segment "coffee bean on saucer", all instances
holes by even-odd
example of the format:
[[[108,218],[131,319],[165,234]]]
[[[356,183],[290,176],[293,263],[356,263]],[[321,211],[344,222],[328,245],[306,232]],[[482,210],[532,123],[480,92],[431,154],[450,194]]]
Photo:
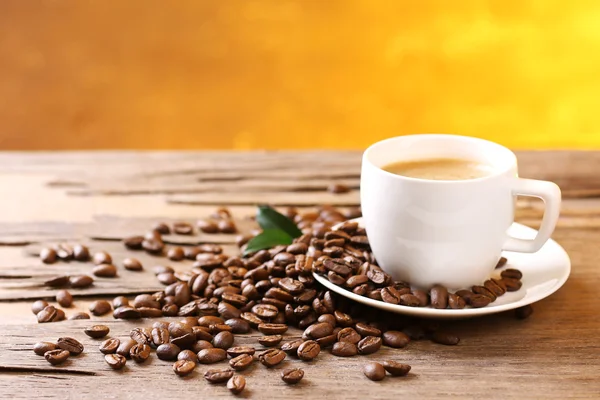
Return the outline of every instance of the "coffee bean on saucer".
[[[487,296],[479,294],[473,294],[473,295],[469,297],[469,301],[468,303],[471,307],[476,308],[480,308],[484,307],[488,305],[492,302],[491,298]]]
[[[365,376],[369,379],[373,381],[380,381],[384,379],[386,374],[383,365],[377,362],[371,362],[366,364],[363,368],[363,372]]]
[[[483,286],[477,285],[476,285],[471,288],[474,293],[478,294],[483,295],[490,298],[492,302],[496,300],[497,296],[492,292]]]
[[[503,257],[501,257],[497,263],[496,267],[494,268],[500,268],[504,266],[507,262],[507,258]]]
[[[504,278],[516,279],[518,280],[522,279],[522,272],[516,269],[506,269],[501,272],[501,277]]]
[[[402,305],[412,307],[417,307],[421,306],[421,300],[420,298],[412,294],[404,294],[400,296],[400,305]]]
[[[505,285],[507,292],[513,292],[517,291],[522,287],[522,283],[521,281],[517,279],[508,278],[504,278],[500,281]]]
[[[448,302],[448,290],[444,286],[438,285],[434,285],[430,290],[430,298],[431,304],[434,308],[439,309],[443,309],[447,308]]]
[[[504,284],[500,284],[500,285],[492,280],[486,280],[483,286],[497,296],[501,296],[506,293],[506,287]]]
[[[448,295],[448,302],[449,308],[454,309],[463,309],[467,306],[466,305],[465,299],[464,299],[456,294],[450,293]]]

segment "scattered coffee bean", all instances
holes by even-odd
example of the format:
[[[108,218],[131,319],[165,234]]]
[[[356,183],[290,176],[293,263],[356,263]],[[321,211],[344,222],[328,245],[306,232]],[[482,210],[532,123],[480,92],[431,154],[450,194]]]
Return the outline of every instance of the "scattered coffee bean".
[[[210,348],[199,351],[198,355],[198,362],[202,364],[213,364],[224,360],[228,357],[226,351],[220,348]]]
[[[273,347],[280,343],[284,336],[280,335],[269,335],[267,336],[263,336],[259,338],[258,337],[258,342],[262,345],[266,347]]]
[[[286,357],[286,353],[278,349],[269,349],[259,354],[258,358],[261,363],[267,367],[271,368],[277,365],[283,361]]]
[[[359,353],[364,355],[378,352],[382,345],[382,341],[380,337],[371,336],[367,336],[360,341],[357,346]]]
[[[85,246],[80,244],[76,244],[73,248],[73,257],[76,261],[85,262],[89,260],[90,258],[90,253],[88,247]]]
[[[101,343],[99,347],[99,351],[104,354],[112,354],[116,352],[120,344],[120,340],[116,338],[109,338]]]
[[[51,264],[56,262],[57,258],[57,254],[55,250],[51,248],[43,248],[40,252],[40,259],[43,263],[47,264]]]
[[[44,285],[51,287],[62,287],[67,286],[70,284],[72,287],[72,281],[70,277],[65,275],[66,276],[58,276],[45,281]]]
[[[96,316],[100,316],[104,315],[108,313],[112,310],[112,306],[111,305],[108,301],[104,300],[99,300],[92,302],[89,307],[90,312],[94,315]]]
[[[447,345],[457,345],[460,341],[459,337],[450,333],[439,331],[435,331],[437,332],[434,332],[431,339],[435,342],[440,344]]]
[[[304,372],[302,369],[298,368],[291,368],[287,369],[284,369],[281,373],[281,378],[285,383],[290,384],[296,384],[302,380],[304,376]]]
[[[362,337],[371,336],[376,336],[378,337],[382,335],[382,334],[381,330],[374,327],[370,325],[368,325],[364,323],[356,323],[355,328],[357,333],[358,332]]]
[[[126,364],[126,360],[127,361],[125,357],[119,354],[106,354],[104,357],[106,363],[114,370],[119,370],[123,368]]]
[[[237,229],[233,221],[229,220],[222,220],[217,223],[219,233],[223,233],[232,234],[237,232]]]
[[[112,264],[102,264],[95,266],[92,271],[93,274],[98,277],[111,278],[116,277],[117,275],[117,268]]]
[[[268,335],[281,334],[285,333],[288,329],[288,326],[285,324],[263,323],[258,325],[258,330],[262,333]]]
[[[393,376],[406,376],[409,372],[411,370],[411,366],[409,365],[390,360],[387,360],[383,362],[383,366],[385,370]]]
[[[227,383],[227,388],[234,394],[240,394],[244,389],[246,385],[246,381],[244,377],[240,375],[235,375],[230,378]]]
[[[80,342],[73,338],[69,337],[62,337],[57,340],[57,345],[60,349],[67,350],[72,355],[78,355],[82,353],[84,349],[84,347]]]
[[[129,306],[129,301],[126,297],[122,296],[118,296],[114,298],[112,304],[115,310],[120,307],[127,306]]]
[[[305,341],[301,339],[297,339],[295,340],[290,341],[283,343],[280,347],[280,349],[285,352],[289,355],[297,356],[297,352],[300,345]]]
[[[410,341],[410,337],[403,332],[390,330],[383,334],[383,345],[394,348],[402,348],[406,346]]]
[[[48,305],[50,306],[47,306],[36,315],[38,323],[42,323],[55,322],[57,319],[57,310],[54,306]]]
[[[317,342],[312,340],[309,340],[302,343],[298,348],[297,352],[297,356],[304,361],[308,361],[312,360],[317,357],[321,350],[320,346]]]
[[[160,360],[171,361],[176,359],[181,349],[177,345],[170,343],[166,343],[158,346],[156,350],[156,355]]]
[[[184,222],[177,222],[173,224],[173,230],[175,234],[182,235],[191,235],[194,233],[192,225],[188,223]]]
[[[195,365],[198,361],[197,354],[187,348],[186,350],[182,350],[177,356],[177,360],[184,360],[193,362]]]
[[[69,278],[70,286],[73,288],[86,288],[92,285],[94,281],[90,276],[86,275],[78,275],[74,276],[70,276]]]
[[[116,354],[118,354],[124,357],[129,358],[130,356],[130,349],[138,343],[134,340],[130,338],[124,338],[126,339],[121,339],[118,348],[117,346]]]
[[[141,318],[141,313],[136,309],[132,307],[126,306],[122,306],[117,308],[116,308],[113,313],[113,317],[116,319],[137,319]]]
[[[184,250],[180,247],[171,247],[167,252],[167,258],[168,258],[173,261],[180,261],[184,259],[185,257]]]
[[[92,338],[102,338],[106,336],[110,331],[109,327],[108,327],[104,325],[94,325],[92,326],[84,329],[84,333],[88,336]]]
[[[528,318],[532,315],[533,311],[533,307],[530,305],[526,305],[515,310],[515,315],[517,319],[526,319]]]
[[[251,355],[247,354],[242,354],[238,356],[233,358],[229,361],[229,363],[230,367],[237,371],[239,371],[243,370],[247,368],[252,364],[254,359]]]
[[[251,327],[249,323],[246,321],[240,318],[231,318],[224,322],[233,329],[230,331],[235,334],[243,334],[248,333],[251,331]]]
[[[349,357],[354,356],[358,354],[358,350],[357,345],[349,342],[336,342],[333,346],[331,352],[334,355],[340,357]]]
[[[366,364],[363,368],[363,372],[365,376],[369,379],[373,381],[382,381],[385,377],[385,370],[382,364],[375,362],[371,362]]]
[[[254,347],[246,346],[239,346],[237,347],[231,347],[226,350],[228,355],[233,358],[243,354],[254,355],[255,353],[255,349]]]
[[[130,350],[130,356],[135,362],[140,363],[144,362],[145,361],[149,358],[151,350],[150,346],[146,344],[135,344]]]
[[[133,271],[139,271],[143,270],[143,266],[139,260],[135,258],[127,258],[123,260],[123,266],[126,270]]]
[[[108,253],[104,251],[100,251],[100,252],[95,253],[93,257],[93,262],[95,265],[106,264],[111,264],[112,262],[112,258],[109,253]]]
[[[67,308],[71,306],[73,302],[73,296],[66,290],[61,290],[57,292],[56,296],[56,300],[58,304],[62,307],[63,307]]]
[[[146,251],[151,254],[158,255],[162,253],[164,246],[164,244],[162,240],[158,238],[151,238],[149,239],[147,238],[143,240],[142,244],[142,248]]]
[[[77,312],[69,317],[68,319],[71,320],[75,320],[90,319],[90,315],[84,312]]]
[[[32,312],[36,315],[45,308],[49,305],[49,303],[43,300],[38,300],[33,303],[32,304],[31,308]]]
[[[56,350],[51,350],[47,351],[44,355],[45,358],[50,364],[55,365],[61,364],[69,358],[70,352],[66,350],[62,349],[54,349]]]
[[[144,236],[133,236],[127,238],[123,240],[123,245],[124,243],[125,247],[131,250],[141,250],[142,248],[142,244],[144,240]]]
[[[337,335],[337,340],[340,342],[344,342],[351,343],[356,345],[361,339],[361,335],[355,330],[353,328],[347,327],[340,330]],[[357,328],[358,326],[360,324],[357,324]],[[381,332],[378,333],[381,334]]]
[[[213,346],[217,348],[225,349],[225,350],[229,348],[233,345],[234,340],[234,336],[231,332],[227,331],[223,331],[218,333],[214,336],[213,342]]]
[[[204,377],[208,382],[213,384],[218,383],[222,383],[227,381],[234,375],[234,371],[230,369],[224,369],[222,370],[212,369],[205,372]]]
[[[40,356],[44,356],[45,353],[49,351],[55,350],[59,347],[54,343],[48,342],[39,342],[34,345],[33,350],[36,354]]]
[[[197,222],[197,226],[202,232],[211,234],[216,233],[219,231],[217,224],[211,221],[204,220],[200,220]]]
[[[172,368],[173,368],[174,373],[179,376],[185,376],[190,374],[195,369],[196,365],[196,363],[192,361],[188,360],[179,360],[174,363]]]

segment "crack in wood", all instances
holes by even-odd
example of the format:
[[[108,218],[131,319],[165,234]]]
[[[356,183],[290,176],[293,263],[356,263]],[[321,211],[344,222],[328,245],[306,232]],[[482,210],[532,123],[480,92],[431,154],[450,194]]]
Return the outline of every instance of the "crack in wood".
[[[52,369],[35,367],[15,366],[6,366],[0,365],[0,374],[5,373],[34,373],[55,374],[59,374],[66,375],[70,374],[75,375],[81,375],[94,376],[98,375],[94,372],[74,369],[59,369],[61,368]]]

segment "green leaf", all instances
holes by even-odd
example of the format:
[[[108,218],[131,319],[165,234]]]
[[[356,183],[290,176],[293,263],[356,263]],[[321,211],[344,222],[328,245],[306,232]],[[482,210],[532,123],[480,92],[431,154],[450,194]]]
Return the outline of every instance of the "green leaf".
[[[259,206],[256,220],[263,230],[268,230],[275,229],[283,231],[288,234],[292,238],[296,238],[302,235],[302,233],[298,228],[294,222],[282,214],[268,206]]]
[[[293,238],[284,231],[279,229],[266,229],[261,233],[250,240],[247,244],[246,248],[244,252],[244,256],[259,251],[259,250],[271,248],[278,245],[287,245],[292,243]]]

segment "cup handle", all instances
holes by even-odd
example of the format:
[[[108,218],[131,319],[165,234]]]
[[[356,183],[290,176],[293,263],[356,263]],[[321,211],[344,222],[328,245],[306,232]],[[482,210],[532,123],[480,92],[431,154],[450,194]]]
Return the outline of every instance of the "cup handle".
[[[520,239],[509,236],[503,247],[503,250],[517,252],[530,253],[537,252],[546,242],[550,237],[554,230],[559,217],[561,201],[561,193],[560,189],[556,184],[552,182],[528,179],[516,178],[513,184],[512,191],[513,195],[520,195],[541,198],[545,204],[544,214],[540,228],[535,238],[531,240]]]

